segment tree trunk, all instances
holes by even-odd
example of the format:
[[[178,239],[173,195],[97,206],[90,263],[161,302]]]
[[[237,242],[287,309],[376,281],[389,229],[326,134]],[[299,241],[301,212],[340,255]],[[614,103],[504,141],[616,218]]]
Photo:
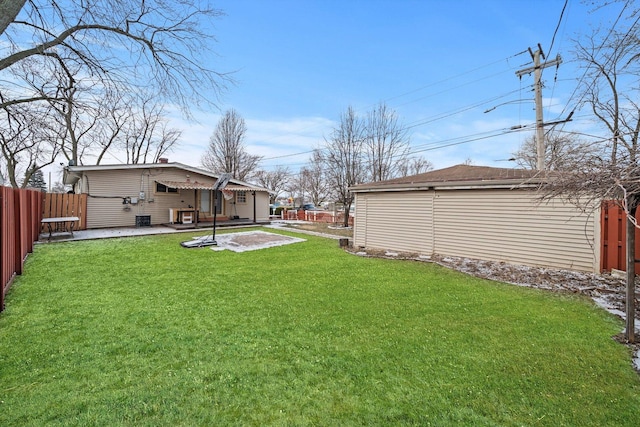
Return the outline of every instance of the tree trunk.
[[[626,251],[627,255],[626,266],[627,273],[626,280],[626,320],[625,339],[630,343],[635,343],[635,254],[635,234],[636,228],[633,222],[629,217],[635,217],[637,209],[637,203],[634,196],[628,199],[628,206],[629,216],[626,222]]]
[[[0,34],[2,34],[5,30],[14,20],[23,7],[26,1],[24,0],[0,0]]]
[[[343,226],[346,228],[350,227],[349,226],[349,222],[350,216],[349,216],[352,203],[347,203],[349,204],[344,204],[344,215]]]

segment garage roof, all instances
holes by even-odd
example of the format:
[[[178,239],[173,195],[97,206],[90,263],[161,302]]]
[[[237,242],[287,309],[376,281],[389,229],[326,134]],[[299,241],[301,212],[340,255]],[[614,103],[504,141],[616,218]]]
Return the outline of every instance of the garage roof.
[[[405,177],[390,180],[357,185],[349,188],[354,192],[402,190],[451,187],[511,187],[515,185],[524,186],[536,186],[548,179],[550,173],[534,170],[507,168],[498,168],[482,166],[458,165],[451,167]]]

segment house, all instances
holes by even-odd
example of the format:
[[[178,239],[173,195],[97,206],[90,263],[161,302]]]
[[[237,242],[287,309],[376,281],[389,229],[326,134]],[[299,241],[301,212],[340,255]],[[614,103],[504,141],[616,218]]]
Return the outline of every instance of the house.
[[[430,255],[458,256],[517,264],[595,272],[600,272],[599,214],[584,212],[559,199],[542,201],[537,190],[543,179],[537,171],[461,165],[392,180],[358,185],[351,188],[355,196],[356,209],[353,243],[355,247],[398,251]]]
[[[201,169],[160,159],[160,163],[148,164],[69,166],[65,168],[63,180],[65,184],[72,185],[75,193],[87,194],[87,228],[118,227],[125,227],[174,223],[193,223],[213,220],[214,200],[217,205],[217,220],[236,219],[243,218],[254,222],[269,221],[269,190],[240,181],[232,179],[225,188],[214,197],[213,186],[218,179],[218,175]]]

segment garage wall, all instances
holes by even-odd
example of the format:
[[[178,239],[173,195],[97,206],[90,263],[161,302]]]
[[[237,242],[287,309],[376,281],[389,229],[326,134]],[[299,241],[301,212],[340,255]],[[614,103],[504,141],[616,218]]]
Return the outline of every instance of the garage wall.
[[[587,215],[558,199],[550,203],[538,204],[535,191],[524,189],[474,189],[470,190],[450,190],[356,193],[356,217],[354,233],[354,245],[358,247],[466,257],[507,262],[517,264],[570,269],[590,272],[599,271],[599,244],[598,215]]]
[[[357,193],[355,201],[356,208],[354,234],[354,245],[370,248],[388,249],[429,254],[433,253],[433,191],[414,191],[410,192],[368,193]]]
[[[435,252],[439,254],[502,261],[509,263],[570,269],[585,271],[597,271],[599,267],[597,257],[596,230],[598,215],[587,215],[558,199],[548,203],[538,203],[536,193],[532,190],[471,190],[439,191],[436,198]]]

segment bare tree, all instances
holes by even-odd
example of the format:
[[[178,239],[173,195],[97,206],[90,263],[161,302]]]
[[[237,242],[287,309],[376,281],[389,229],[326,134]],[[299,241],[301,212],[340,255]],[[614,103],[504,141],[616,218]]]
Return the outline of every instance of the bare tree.
[[[384,103],[381,103],[368,113],[365,126],[366,130],[365,147],[370,180],[376,182],[391,179],[398,176],[402,165],[406,160],[409,148],[408,134],[405,128],[399,124],[397,114]]]
[[[61,154],[72,164],[86,164],[91,157],[97,157],[96,164],[100,164],[106,154],[111,150],[125,151],[127,164],[154,162],[174,146],[181,134],[178,130],[169,128],[163,116],[164,106],[157,103],[157,98],[145,91],[129,92],[112,86],[104,87],[76,77],[76,74],[66,67],[62,70],[54,70],[52,80],[59,84],[57,99],[49,98],[48,102],[54,114],[47,115],[49,122],[56,125],[62,137],[60,143]],[[37,105],[33,104],[19,104],[26,108],[34,109]],[[6,107],[5,111],[10,111],[15,107]]]
[[[208,96],[217,96],[228,80],[227,75],[206,68],[200,59],[204,52],[208,52],[214,37],[203,30],[206,20],[221,16],[222,12],[199,2],[153,0],[142,2],[130,0],[73,0],[60,4],[55,0],[30,0],[25,2],[18,19],[13,19],[2,35],[10,53],[0,60],[0,73],[18,64],[32,61],[45,62],[57,67],[83,70],[82,74],[104,84],[125,84],[131,87],[147,87],[157,93],[158,97],[181,105],[188,111],[190,102],[196,100],[205,101]],[[0,104],[0,109],[11,103],[39,101],[44,97],[41,93],[24,93],[18,81],[2,80],[3,92],[12,94]],[[44,96],[55,97],[55,93],[48,93]]]
[[[168,127],[168,123],[163,116],[164,106],[155,103],[154,99],[148,95],[140,99],[139,107],[135,105],[129,109],[122,133],[118,132],[122,137],[122,144],[127,154],[127,164],[154,163],[161,157],[175,146],[181,135],[181,131]],[[113,125],[117,124],[114,119]]]
[[[272,203],[276,201],[277,197],[286,189],[288,183],[291,178],[291,171],[286,167],[278,166],[275,170],[271,171],[258,170],[255,174],[254,178],[257,184],[272,191],[273,192],[270,197]]]
[[[5,55],[0,57],[0,109],[7,115],[24,116],[24,109],[32,109],[31,117],[36,117],[36,110],[44,123],[56,123],[67,126],[61,138],[61,149],[67,159],[78,164],[83,162],[83,156],[96,156],[101,159],[106,151],[101,138],[97,138],[100,121],[109,117],[106,110],[100,111],[98,101],[144,90],[154,94],[154,103],[158,105],[166,101],[178,106],[189,117],[191,107],[204,103],[214,105],[227,83],[231,82],[229,75],[208,69],[201,59],[210,49],[215,39],[207,30],[209,19],[221,16],[222,12],[212,8],[204,2],[157,0],[138,2],[134,0],[69,0],[61,3],[56,0],[0,0],[0,44]],[[28,171],[33,165],[19,165],[19,169]],[[26,162],[24,150],[19,158]],[[41,151],[28,156],[42,156]],[[33,150],[41,145],[32,143]],[[44,112],[49,115],[45,118],[40,115]]]
[[[52,80],[58,82],[59,88],[56,99],[51,98],[47,100],[57,114],[52,114],[49,119],[57,124],[63,137],[60,145],[62,153],[69,162],[76,165],[83,164],[83,158],[86,152],[92,148],[93,142],[92,137],[99,125],[104,110],[99,107],[104,104],[100,100],[105,98],[104,94],[97,93],[100,89],[90,85],[86,85],[81,81],[76,80],[67,67],[62,74]]]
[[[407,159],[399,165],[398,173],[400,177],[410,176],[420,174],[429,171],[433,169],[433,164],[428,160],[422,157],[412,157]]]
[[[297,174],[293,175],[288,182],[285,189],[290,199],[292,199],[294,208],[295,206],[301,207],[305,202],[307,198],[306,188],[305,186],[304,177],[301,172]]]
[[[7,181],[7,177],[6,179],[7,174],[5,170],[6,169],[4,165],[1,162],[0,165],[0,185],[6,185]]]
[[[304,189],[304,193],[308,196],[310,202],[317,206],[327,198],[329,194],[329,187],[325,173],[321,152],[318,150],[314,150],[309,164],[301,169],[300,174],[301,187]]]
[[[225,113],[223,117],[219,120],[215,130],[210,139],[209,147],[201,159],[201,163],[203,167],[216,173],[231,173],[233,178],[241,180],[247,180],[254,174],[261,159],[261,156],[250,155],[246,150],[244,144],[244,140],[246,132],[246,125],[244,120],[233,108]]]
[[[26,0],[0,0],[0,36],[9,25],[16,17],[25,4]]]
[[[365,161],[362,149],[366,135],[364,122],[356,114],[351,106],[341,116],[339,126],[333,130],[326,142],[326,148],[322,153],[322,157],[329,184],[335,192],[337,201],[345,206],[345,212],[349,212],[354,196],[349,190],[350,187],[363,182],[366,177]],[[349,215],[345,215],[344,226],[348,226]]]
[[[601,147],[585,142],[581,142],[575,134],[556,132],[545,134],[545,168],[552,171],[565,170],[582,161],[587,155],[594,154]],[[521,146],[513,155],[518,166],[528,169],[535,170],[537,167],[537,150],[535,137],[532,136],[525,139]]]
[[[61,182],[62,181],[58,181],[54,183],[53,183],[51,187],[51,192],[54,193],[65,193],[70,190],[71,186],[68,186]]]
[[[0,109],[0,152],[4,160],[4,167],[6,178],[13,188],[24,187],[36,171],[54,162],[60,150],[60,143],[62,136],[55,124],[46,121],[50,107],[43,105],[36,110],[19,105],[11,107],[11,112]]]
[[[546,186],[546,197],[561,196],[584,209],[596,210],[603,200],[619,200],[627,215],[627,261],[626,338],[630,343],[635,341],[634,327],[635,307],[635,228],[639,226],[634,218],[640,201],[640,168],[638,146],[640,131],[640,89],[636,83],[639,71],[640,41],[637,24],[635,20],[633,25],[624,33],[611,29],[604,38],[595,33],[577,43],[577,58],[585,66],[583,98],[585,105],[590,108],[596,119],[604,127],[607,137],[592,143],[600,146],[595,150],[587,153],[561,170],[554,173],[553,177]]]

